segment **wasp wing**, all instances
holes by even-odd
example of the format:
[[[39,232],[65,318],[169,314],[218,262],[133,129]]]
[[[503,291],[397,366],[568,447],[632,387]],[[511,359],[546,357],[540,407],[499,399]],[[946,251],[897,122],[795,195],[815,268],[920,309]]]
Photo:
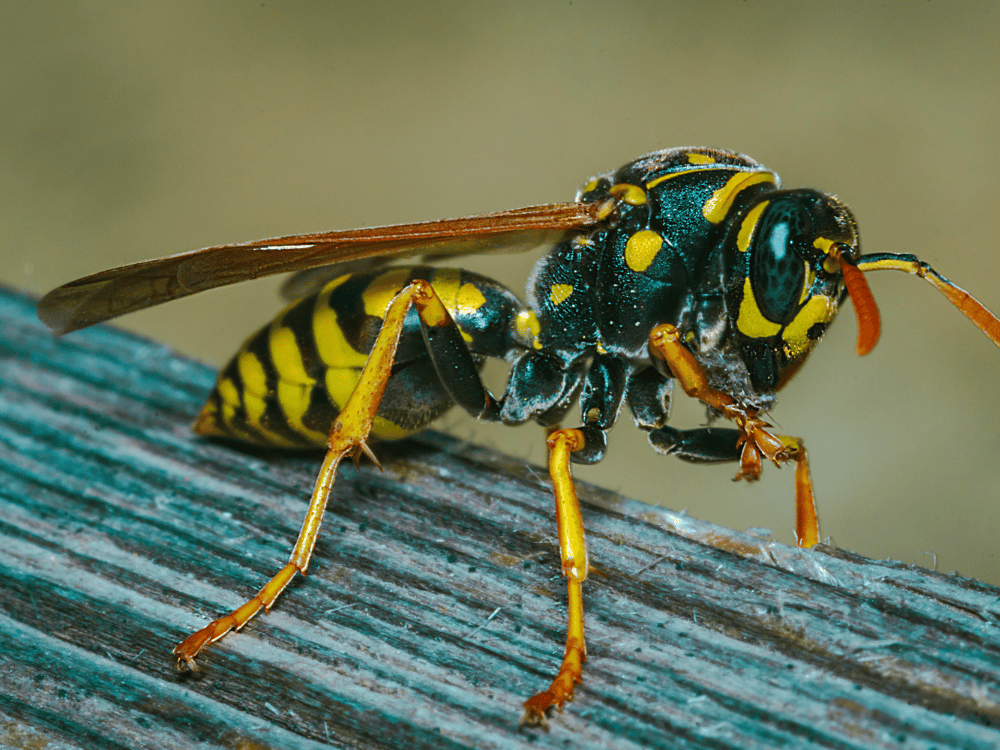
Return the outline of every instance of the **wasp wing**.
[[[556,244],[565,233],[557,229],[522,232],[503,237],[491,236],[475,238],[468,237],[452,239],[442,246],[443,252],[411,253],[419,256],[422,262],[432,262],[458,255],[512,253],[526,252],[541,246]],[[351,260],[295,271],[283,281],[280,290],[281,297],[289,301],[295,301],[320,291],[329,281],[345,274],[365,273],[374,272],[394,262],[400,255],[370,255],[359,260]]]
[[[63,285],[45,295],[38,304],[38,317],[58,335],[205,290],[275,274],[376,258],[390,259],[418,255],[449,256],[525,249],[559,241],[566,233],[592,227],[608,210],[599,204],[557,203],[454,219],[314,234],[304,234],[212,247],[106,270]]]

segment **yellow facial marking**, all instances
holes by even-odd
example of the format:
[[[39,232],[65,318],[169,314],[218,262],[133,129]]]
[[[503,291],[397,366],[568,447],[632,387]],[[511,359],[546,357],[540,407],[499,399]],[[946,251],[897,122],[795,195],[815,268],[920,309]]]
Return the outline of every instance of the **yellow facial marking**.
[[[769,201],[764,201],[750,211],[742,221],[740,230],[737,237],[737,247],[742,252],[746,252],[752,239],[757,224],[761,215],[769,204]]]
[[[743,296],[737,320],[737,326],[740,331],[751,338],[764,338],[776,335],[781,329],[780,325],[769,320],[764,317],[756,303],[750,281],[747,277],[744,281]]]
[[[810,264],[804,262],[805,274],[802,288],[798,302],[801,305],[806,301],[815,280],[815,273]]]
[[[573,288],[571,285],[563,284],[555,284],[551,286],[549,299],[555,306],[560,304],[570,297],[573,292]]]
[[[390,302],[399,293],[409,280],[409,269],[404,267],[391,269],[375,278],[362,294],[366,314],[372,316],[383,317]]]
[[[832,240],[822,237],[817,237],[813,243],[814,248],[821,250],[824,254],[829,254],[832,248],[836,243]]]
[[[630,269],[638,273],[642,273],[649,268],[663,244],[663,239],[659,234],[651,230],[642,230],[633,234],[627,241],[625,251],[625,260]]]
[[[708,164],[715,163],[714,157],[704,154],[692,152],[688,152],[687,155],[689,163],[694,164]]]
[[[645,191],[641,188],[635,185],[623,183],[614,186],[610,188],[609,193],[613,196],[618,198],[625,203],[632,205],[642,205],[646,203],[647,199]]]
[[[600,354],[606,354],[607,351],[602,341],[598,340],[596,343],[596,351]]]
[[[837,306],[834,300],[824,295],[817,294],[811,298],[786,327],[782,335],[785,342],[785,352],[790,357],[797,357],[809,349],[815,343],[807,337],[808,330],[818,323],[829,323],[833,318],[837,310]]]
[[[775,177],[772,173],[764,171],[739,172],[732,176],[723,187],[715,191],[710,199],[702,206],[703,217],[711,223],[716,224],[723,222],[740,192],[754,185],[765,183],[775,184]]]
[[[830,274],[837,273],[840,269],[840,265],[837,259],[830,254],[837,242],[823,237],[819,237],[814,240],[813,246],[825,254],[826,256],[823,261],[823,267],[826,272]]]

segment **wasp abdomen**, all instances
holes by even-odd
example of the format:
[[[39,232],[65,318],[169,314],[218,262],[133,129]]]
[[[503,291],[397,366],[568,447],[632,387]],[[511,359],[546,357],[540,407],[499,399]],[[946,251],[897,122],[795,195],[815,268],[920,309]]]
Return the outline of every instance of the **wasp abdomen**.
[[[324,446],[333,422],[356,385],[381,326],[388,303],[413,279],[427,279],[454,319],[473,355],[502,357],[531,343],[532,327],[523,325],[526,312],[513,294],[498,283],[469,271],[425,266],[391,267],[379,273],[346,274],[330,281],[320,292],[292,303],[269,324],[252,335],[219,374],[217,382],[196,423],[197,433],[264,445],[286,447]],[[371,434],[386,439],[399,438],[426,427],[454,405],[426,350],[417,314],[411,310],[403,329],[393,369]]]

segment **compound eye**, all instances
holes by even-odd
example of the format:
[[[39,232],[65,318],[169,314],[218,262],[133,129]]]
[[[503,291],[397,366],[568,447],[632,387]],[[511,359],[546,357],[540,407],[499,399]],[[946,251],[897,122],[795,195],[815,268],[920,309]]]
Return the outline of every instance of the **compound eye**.
[[[765,221],[754,243],[751,265],[751,284],[760,312],[768,319],[776,323],[785,324],[791,321],[800,304],[806,273],[805,265],[801,251],[796,250],[802,236],[793,218],[786,215]]]

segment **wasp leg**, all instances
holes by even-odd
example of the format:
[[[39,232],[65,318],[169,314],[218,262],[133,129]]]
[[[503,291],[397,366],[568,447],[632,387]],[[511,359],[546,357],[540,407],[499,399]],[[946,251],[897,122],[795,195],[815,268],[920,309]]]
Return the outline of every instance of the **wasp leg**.
[[[173,649],[178,670],[196,669],[194,657],[207,645],[218,640],[232,630],[238,630],[262,610],[268,610],[297,573],[305,574],[312,554],[339,463],[347,455],[357,460],[362,451],[378,464],[366,441],[386,387],[407,312],[415,305],[425,326],[445,326],[452,320],[427,281],[415,280],[402,290],[388,306],[382,327],[357,384],[330,431],[328,451],[320,470],[301,531],[288,563],[250,600],[229,614],[216,620],[187,638]]]
[[[742,441],[745,436],[741,431],[733,429],[703,428],[680,430],[666,426],[650,431],[649,440],[657,452],[676,456],[683,460],[695,463],[714,463],[740,461],[742,457]],[[789,449],[789,460],[795,460],[796,508],[796,538],[799,547],[812,547],[820,540],[818,517],[809,469],[807,452],[801,439],[782,435],[776,435]],[[735,480],[743,478],[742,470]]]
[[[564,656],[557,674],[548,689],[533,696],[524,703],[525,710],[520,725],[545,725],[547,711],[553,707],[562,708],[565,702],[572,699],[574,686],[582,680],[582,664],[586,658],[583,621],[582,583],[587,578],[588,566],[582,519],[569,465],[571,452],[584,449],[585,441],[583,432],[576,429],[563,429],[552,432],[547,439],[549,451],[549,470],[554,486],[557,523],[563,577],[568,578],[568,625]]]
[[[701,457],[688,460],[739,460],[741,467],[736,479],[756,480],[761,475],[763,457],[780,466],[783,462],[796,461],[796,533],[799,546],[812,547],[819,541],[818,517],[805,447],[799,438],[772,434],[766,428],[771,426],[760,417],[756,409],[739,405],[732,397],[710,386],[705,371],[692,354],[681,342],[678,328],[664,323],[651,332],[649,350],[654,362],[665,365],[689,396],[697,398],[737,424],[738,430],[732,431],[736,439],[732,446],[732,453],[718,450],[717,438],[702,440],[701,448],[706,451]],[[692,441],[697,445],[698,437],[691,437]]]

